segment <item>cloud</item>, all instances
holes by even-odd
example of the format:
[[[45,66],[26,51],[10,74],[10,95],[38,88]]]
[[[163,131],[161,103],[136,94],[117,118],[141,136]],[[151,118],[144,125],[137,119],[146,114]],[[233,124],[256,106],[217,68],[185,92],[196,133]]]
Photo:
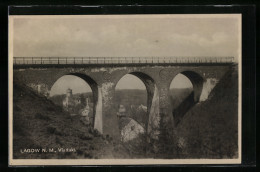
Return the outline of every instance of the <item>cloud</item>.
[[[158,20],[137,18],[133,20],[123,19],[110,19],[108,17],[99,19],[91,18],[75,18],[71,19],[63,18],[50,19],[44,18],[26,19],[16,18],[14,24],[14,56],[45,56],[49,57],[56,56],[145,56],[216,56],[220,55],[227,56],[237,56],[238,49],[236,29],[237,25],[235,23],[228,22],[224,19],[216,21],[215,19],[207,20],[203,19],[189,20],[165,19],[161,18]]]
[[[194,45],[198,45],[202,47],[209,47],[218,45],[223,44],[229,40],[229,39],[228,35],[222,32],[216,32],[209,38],[204,37],[197,34],[185,35],[177,34],[173,34],[169,36],[169,40],[174,43],[177,44],[184,45],[182,46]]]
[[[221,44],[223,44],[229,40],[229,39],[228,35],[222,32],[216,32],[218,33],[214,33],[212,36],[212,39],[208,39],[202,38],[204,37],[199,38],[199,45],[203,47],[204,45],[204,47],[211,46],[215,46]]]

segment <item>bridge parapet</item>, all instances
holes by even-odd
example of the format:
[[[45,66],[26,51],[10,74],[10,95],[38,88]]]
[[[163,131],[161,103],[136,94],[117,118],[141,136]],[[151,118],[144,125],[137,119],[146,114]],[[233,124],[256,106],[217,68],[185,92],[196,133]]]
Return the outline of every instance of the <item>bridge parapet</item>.
[[[64,65],[69,64],[67,65],[76,64],[74,65],[81,64],[192,64],[196,63],[200,64],[205,63],[223,63],[221,64],[229,63],[233,63],[234,61],[234,57],[14,57],[13,62],[14,65],[41,65],[39,64],[46,65]]]

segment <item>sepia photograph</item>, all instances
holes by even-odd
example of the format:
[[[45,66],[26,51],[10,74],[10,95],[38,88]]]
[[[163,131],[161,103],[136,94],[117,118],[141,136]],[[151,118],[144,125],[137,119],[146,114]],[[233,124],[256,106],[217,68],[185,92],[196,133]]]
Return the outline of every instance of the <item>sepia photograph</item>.
[[[126,165],[181,164],[241,164],[241,158],[241,55],[241,14],[138,14],[133,15],[9,15],[9,155],[9,165]]]

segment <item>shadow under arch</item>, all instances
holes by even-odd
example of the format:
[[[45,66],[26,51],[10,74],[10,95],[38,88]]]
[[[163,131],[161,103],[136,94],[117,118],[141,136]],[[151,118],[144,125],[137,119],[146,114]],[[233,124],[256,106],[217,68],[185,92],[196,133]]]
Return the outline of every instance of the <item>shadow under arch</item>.
[[[194,98],[194,102],[199,102],[200,96],[203,88],[203,84],[204,80],[202,76],[199,76],[201,75],[193,71],[182,71],[184,72],[179,72],[188,78],[191,82],[193,86]]]
[[[92,91],[93,101],[93,119],[92,124],[94,128],[95,119],[97,110],[96,107],[97,109],[98,97],[98,86],[96,82],[89,76],[85,74],[79,73],[68,73],[66,74],[65,74],[58,78],[56,81],[62,77],[64,76],[68,76],[69,75],[78,77],[85,81],[90,87]],[[52,89],[52,87],[55,83],[54,81],[54,83],[51,87]]]
[[[124,76],[128,74],[132,75],[136,77],[142,81],[146,88],[147,96],[147,107],[145,128],[146,133],[148,131],[149,119],[151,111],[153,105],[153,101],[155,93],[156,92],[158,92],[158,90],[155,83],[154,79],[147,74],[142,72],[137,71],[133,71],[133,72],[126,73],[118,79],[115,85],[115,89],[118,83]]]
[[[182,71],[175,75],[171,82],[173,82],[173,81],[178,74],[182,74],[188,78],[191,82],[193,86],[193,91],[181,102],[179,106],[174,109],[172,109],[173,119],[174,117],[174,123],[175,127],[177,126],[183,117],[195,104],[199,102],[203,87],[203,83],[204,81],[203,77],[199,74],[193,71]]]

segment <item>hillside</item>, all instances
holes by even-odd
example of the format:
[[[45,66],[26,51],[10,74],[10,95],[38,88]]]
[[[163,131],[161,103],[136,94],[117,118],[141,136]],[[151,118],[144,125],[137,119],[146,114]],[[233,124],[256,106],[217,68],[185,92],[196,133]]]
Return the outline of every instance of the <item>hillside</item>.
[[[13,138],[14,148],[13,146],[14,158],[129,158],[129,155],[123,146],[119,143],[115,142],[109,138],[105,138],[96,131],[91,128],[92,127],[84,125],[84,119],[78,116],[72,117],[49,100],[34,93],[32,90],[25,86],[18,83],[14,83],[14,112],[13,119],[14,125]],[[21,153],[21,150],[32,148],[48,148],[46,149],[52,148],[56,150],[59,148],[71,148],[76,150],[76,152],[69,152],[65,153],[61,152],[57,153]]]
[[[238,75],[237,66],[233,66],[231,70],[227,72],[225,76],[221,79],[217,85],[212,91],[210,95],[208,100],[195,105],[191,110],[187,112],[182,120],[176,128],[174,137],[176,138],[175,144],[177,152],[176,152],[180,158],[194,158],[198,157],[203,158],[234,158],[238,156],[238,146],[237,142],[238,138]]]

